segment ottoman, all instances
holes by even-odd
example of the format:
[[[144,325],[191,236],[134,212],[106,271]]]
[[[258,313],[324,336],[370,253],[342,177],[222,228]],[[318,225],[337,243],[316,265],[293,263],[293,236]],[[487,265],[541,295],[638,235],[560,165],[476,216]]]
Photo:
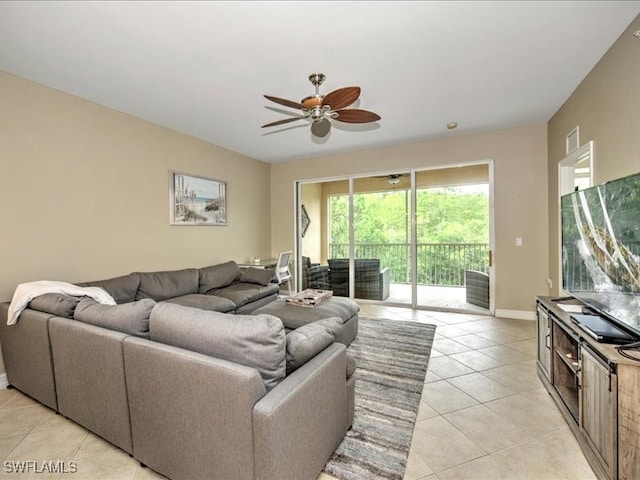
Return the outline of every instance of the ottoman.
[[[354,301],[348,298],[342,297],[332,297],[324,301],[313,307],[303,307],[286,303],[285,299],[278,299],[268,304],[253,311],[252,314],[271,314],[281,319],[287,331],[293,330],[303,325],[322,319],[330,317],[336,317],[342,321],[342,326],[341,335],[338,341],[348,346],[356,336],[358,328],[358,319],[359,305]]]

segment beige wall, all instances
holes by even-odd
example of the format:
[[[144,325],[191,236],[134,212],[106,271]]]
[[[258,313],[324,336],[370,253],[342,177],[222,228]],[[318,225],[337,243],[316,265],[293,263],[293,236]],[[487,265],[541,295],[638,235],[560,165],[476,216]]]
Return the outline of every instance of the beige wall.
[[[320,263],[321,259],[322,231],[322,224],[321,219],[323,208],[322,185],[318,184],[305,184],[301,186],[301,195],[302,203],[307,211],[310,221],[304,237],[302,240],[302,255],[307,256],[315,263]]]
[[[18,283],[42,279],[60,280],[72,282],[105,278],[140,270],[154,270],[204,266],[232,259],[242,262],[256,255],[270,257],[270,204],[270,165],[57,91],[0,72],[0,215],[2,226],[0,233],[0,300],[9,300]],[[170,169],[226,180],[228,192],[228,226],[169,226],[169,173]]]
[[[640,30],[640,16],[638,16],[612,46],[548,123],[549,231],[549,266],[550,278],[559,279],[558,218],[558,164],[565,156],[565,138],[575,127],[579,126],[580,146],[592,140],[594,144],[594,183],[597,184],[634,173],[640,172],[640,38],[634,38],[631,33]],[[554,285],[553,293],[557,293],[558,285]]]
[[[292,191],[295,180],[333,177],[374,172],[455,165],[492,159],[494,163],[495,255],[496,308],[499,312],[534,312],[535,295],[546,294],[547,263],[547,157],[546,124],[480,134],[381,148],[273,165],[271,170],[272,190],[272,248],[276,251],[293,248],[294,242],[293,228],[294,210]],[[523,247],[515,247],[515,237],[523,237]]]

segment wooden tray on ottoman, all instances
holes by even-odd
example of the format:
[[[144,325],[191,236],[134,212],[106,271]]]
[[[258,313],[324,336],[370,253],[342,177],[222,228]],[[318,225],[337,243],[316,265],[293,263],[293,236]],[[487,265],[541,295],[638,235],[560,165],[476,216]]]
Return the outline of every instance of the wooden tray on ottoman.
[[[286,303],[297,306],[306,307],[313,307],[325,300],[333,296],[333,292],[329,290],[307,289],[286,298]]]

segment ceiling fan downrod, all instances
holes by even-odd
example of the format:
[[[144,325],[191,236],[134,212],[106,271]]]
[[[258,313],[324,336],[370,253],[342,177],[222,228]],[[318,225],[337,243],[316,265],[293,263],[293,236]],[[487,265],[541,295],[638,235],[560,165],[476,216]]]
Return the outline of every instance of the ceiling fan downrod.
[[[309,76],[309,80],[315,87],[315,95],[305,97],[301,102],[302,105],[311,110],[311,118],[315,121],[319,121],[316,116],[323,114],[322,105],[322,101],[324,97],[320,95],[319,90],[320,85],[323,83],[326,77],[323,73],[314,73]]]

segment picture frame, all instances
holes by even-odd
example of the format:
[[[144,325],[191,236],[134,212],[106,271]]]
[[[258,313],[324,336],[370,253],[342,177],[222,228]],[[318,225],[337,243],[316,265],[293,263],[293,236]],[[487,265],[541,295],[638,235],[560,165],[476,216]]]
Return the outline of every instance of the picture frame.
[[[301,207],[301,236],[304,237],[310,223],[310,218],[304,204],[302,204]]]
[[[227,185],[226,181],[175,171],[170,171],[170,224],[184,226],[224,226],[228,225],[227,212]]]

